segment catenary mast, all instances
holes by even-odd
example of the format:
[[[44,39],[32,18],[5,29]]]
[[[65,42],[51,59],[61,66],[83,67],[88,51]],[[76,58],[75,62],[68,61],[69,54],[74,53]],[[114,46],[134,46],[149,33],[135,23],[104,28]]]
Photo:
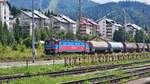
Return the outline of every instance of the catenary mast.
[[[35,33],[34,20],[34,0],[32,0],[32,63],[35,63]]]

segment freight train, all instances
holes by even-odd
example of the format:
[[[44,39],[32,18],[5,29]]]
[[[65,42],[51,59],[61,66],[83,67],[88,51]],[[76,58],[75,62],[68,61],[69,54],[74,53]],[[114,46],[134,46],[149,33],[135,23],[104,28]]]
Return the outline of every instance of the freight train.
[[[143,50],[147,52],[150,52],[150,43],[130,43],[114,42],[98,41],[81,41],[65,40],[61,40],[53,41],[47,40],[49,41],[45,41],[44,49],[45,49],[44,51],[46,55],[54,54],[63,53],[103,53],[118,52],[142,52]]]

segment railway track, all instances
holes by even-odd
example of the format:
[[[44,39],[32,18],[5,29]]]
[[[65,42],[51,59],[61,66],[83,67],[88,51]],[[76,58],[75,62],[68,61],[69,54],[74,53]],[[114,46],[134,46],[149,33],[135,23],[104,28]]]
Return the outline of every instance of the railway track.
[[[61,84],[84,84],[85,82],[89,82],[91,84],[104,84],[108,83],[113,84],[121,84],[119,82],[122,80],[128,79],[132,77],[138,76],[142,77],[146,77],[146,74],[150,73],[150,65],[145,65],[147,66],[135,67],[128,69],[127,67],[127,70],[122,70],[125,72],[122,74],[131,74],[126,76],[120,77],[115,76],[115,74],[113,75],[108,75],[100,77],[96,77],[88,79],[82,80],[74,81],[63,83]]]
[[[150,61],[143,61],[141,62],[136,62],[125,64],[110,65],[101,65],[97,66],[85,67],[77,69],[70,70],[66,71],[53,72],[49,73],[42,73],[36,74],[26,75],[22,74],[24,75],[19,75],[5,76],[0,76],[0,82],[7,81],[16,80],[14,79],[28,78],[38,76],[43,76],[47,75],[51,77],[55,77],[59,76],[70,75],[82,74],[96,71],[103,70],[113,69],[121,67],[125,67],[123,68],[127,67],[126,68],[133,65],[134,64],[149,63]]]

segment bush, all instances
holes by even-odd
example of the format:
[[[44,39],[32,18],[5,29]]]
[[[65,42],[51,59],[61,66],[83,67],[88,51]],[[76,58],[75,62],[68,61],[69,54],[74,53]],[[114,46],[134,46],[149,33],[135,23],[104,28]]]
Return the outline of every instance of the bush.
[[[31,48],[32,46],[32,41],[31,37],[26,38],[23,42],[23,46],[24,44],[27,48]]]
[[[36,49],[41,49],[42,45],[39,43],[38,42],[35,46]]]
[[[20,48],[20,52],[24,52],[26,48],[26,46],[25,45],[21,45]]]
[[[12,48],[12,50],[16,51],[20,50],[19,49],[18,45],[14,45]]]

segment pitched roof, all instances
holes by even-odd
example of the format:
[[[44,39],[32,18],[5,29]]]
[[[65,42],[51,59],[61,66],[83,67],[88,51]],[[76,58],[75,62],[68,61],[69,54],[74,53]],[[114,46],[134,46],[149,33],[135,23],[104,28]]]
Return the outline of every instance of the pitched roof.
[[[120,27],[124,27],[120,24],[116,23],[113,25]]]
[[[49,19],[49,18],[40,12],[36,10],[34,10],[34,14],[35,14],[41,18],[45,19]]]
[[[115,22],[114,20],[110,19],[106,18],[108,17],[104,17],[99,19],[95,22],[98,22],[104,20],[112,24],[116,23]]]
[[[135,24],[128,23],[127,26],[132,26],[134,29],[141,30],[143,29],[139,26]]]
[[[7,2],[9,0],[0,0],[0,2]]]
[[[61,22],[65,23],[69,23],[76,24],[76,22],[70,18],[64,15],[52,15],[50,16]]]
[[[39,19],[40,18],[45,19],[49,19],[49,18],[40,12],[36,10],[34,10],[34,18]],[[22,10],[23,13],[31,18],[32,18],[32,12],[30,11],[24,11]]]
[[[31,18],[32,18],[32,12],[28,11],[22,11],[22,13],[23,13]],[[35,14],[34,13],[34,18],[39,19],[40,17]]]
[[[106,21],[110,22],[114,22],[115,21],[107,18],[106,17]]]
[[[50,16],[61,22],[66,23],[68,22],[59,16],[52,16],[54,15]]]
[[[99,25],[97,23],[92,20],[88,18],[84,18],[81,20],[81,24],[90,25]]]
[[[66,20],[70,23],[71,23],[75,24],[76,22],[70,18],[64,15],[60,15],[62,18]]]

